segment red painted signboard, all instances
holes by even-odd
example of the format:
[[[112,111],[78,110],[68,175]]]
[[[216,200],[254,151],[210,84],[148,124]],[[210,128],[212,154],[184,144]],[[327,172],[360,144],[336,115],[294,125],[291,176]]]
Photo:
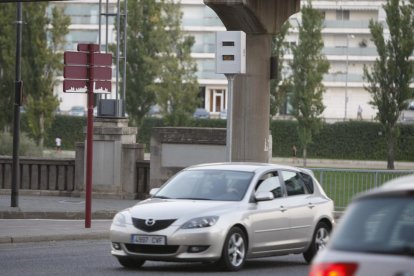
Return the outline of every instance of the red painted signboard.
[[[74,52],[66,51],[68,52],[64,52],[64,64],[67,65],[86,65],[88,62],[88,58],[87,53],[83,52]]]
[[[95,80],[110,80],[112,77],[112,71],[111,67],[97,67],[93,66],[91,67],[90,68],[90,79]]]
[[[93,92],[96,93],[110,93],[111,91],[112,85],[111,81],[94,81]]]
[[[112,54],[106,53],[92,53],[91,56],[90,63],[95,66],[111,66],[112,64]]]
[[[67,93],[86,93],[88,88],[87,83],[88,85],[88,81],[86,80],[64,80],[63,83],[63,91]]]
[[[73,79],[88,79],[88,67],[84,66],[65,66],[64,69],[64,78]]]
[[[97,44],[78,44],[77,49],[78,51],[91,52],[99,52],[99,45]]]

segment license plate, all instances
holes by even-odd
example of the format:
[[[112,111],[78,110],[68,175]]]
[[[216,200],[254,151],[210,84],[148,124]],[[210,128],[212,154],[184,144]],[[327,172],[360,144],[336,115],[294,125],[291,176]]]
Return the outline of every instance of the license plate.
[[[166,237],[164,236],[146,235],[132,235],[132,240],[131,242],[135,244],[155,245],[165,245],[166,243]]]

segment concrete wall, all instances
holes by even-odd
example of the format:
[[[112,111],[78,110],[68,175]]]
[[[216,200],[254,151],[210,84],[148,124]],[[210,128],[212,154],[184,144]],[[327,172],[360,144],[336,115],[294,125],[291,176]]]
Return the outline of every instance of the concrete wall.
[[[75,183],[75,160],[68,158],[36,158],[24,157],[20,159],[20,178],[19,189],[25,191],[31,191],[31,194],[59,195],[64,196],[79,196],[79,190],[77,190]],[[6,194],[11,189],[12,173],[12,158],[4,156],[0,158],[0,194]]]
[[[189,166],[203,163],[222,162],[226,161],[226,152],[225,148],[226,140],[226,129],[212,128],[179,128],[165,127],[163,128],[154,128],[152,132],[151,143],[150,178],[150,188],[160,187],[168,179],[182,169]]]

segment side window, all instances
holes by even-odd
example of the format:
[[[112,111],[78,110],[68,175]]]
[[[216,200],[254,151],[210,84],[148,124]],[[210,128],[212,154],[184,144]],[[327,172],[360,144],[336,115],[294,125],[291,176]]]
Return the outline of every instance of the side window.
[[[283,171],[282,174],[288,196],[292,196],[297,195],[306,194],[308,193],[304,182],[302,178],[299,173],[288,171]]]
[[[256,192],[272,192],[275,198],[278,198],[283,196],[282,189],[280,184],[279,177],[277,172],[273,172],[263,175],[261,178],[258,182],[256,186]]]
[[[306,187],[309,192],[309,193],[313,194],[314,190],[314,184],[311,176],[305,173],[300,173],[300,176],[301,174],[303,180]]]

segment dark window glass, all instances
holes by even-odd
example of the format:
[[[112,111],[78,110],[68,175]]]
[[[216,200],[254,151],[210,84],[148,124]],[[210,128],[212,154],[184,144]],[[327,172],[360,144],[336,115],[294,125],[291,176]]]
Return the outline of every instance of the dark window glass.
[[[331,247],[337,250],[383,254],[414,255],[414,197],[395,197],[386,197],[364,199],[354,202],[347,211],[343,221],[332,239]]]

